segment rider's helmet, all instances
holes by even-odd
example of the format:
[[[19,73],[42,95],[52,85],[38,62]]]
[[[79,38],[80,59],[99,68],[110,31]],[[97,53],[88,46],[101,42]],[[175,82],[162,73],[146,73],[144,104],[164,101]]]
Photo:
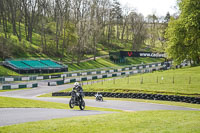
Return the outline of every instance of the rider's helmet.
[[[75,87],[79,86],[79,84],[80,83],[76,82],[74,84]]]

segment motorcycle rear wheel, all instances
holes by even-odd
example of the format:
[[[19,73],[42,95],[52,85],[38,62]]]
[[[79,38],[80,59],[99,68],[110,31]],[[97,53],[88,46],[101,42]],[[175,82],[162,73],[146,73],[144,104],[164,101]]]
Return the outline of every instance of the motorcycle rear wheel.
[[[103,101],[103,97],[102,97],[100,101]]]

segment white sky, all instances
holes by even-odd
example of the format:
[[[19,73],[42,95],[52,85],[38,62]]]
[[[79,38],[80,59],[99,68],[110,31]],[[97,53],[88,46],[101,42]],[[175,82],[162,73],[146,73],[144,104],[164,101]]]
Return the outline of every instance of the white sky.
[[[168,11],[171,15],[174,14],[176,12],[174,8],[174,7],[176,4],[176,0],[119,0],[119,1],[122,5],[122,7],[126,5],[129,7],[134,8],[135,8],[138,13],[142,13],[144,16],[145,18],[148,15],[153,13],[154,11],[156,15],[161,16],[165,16],[167,13]]]

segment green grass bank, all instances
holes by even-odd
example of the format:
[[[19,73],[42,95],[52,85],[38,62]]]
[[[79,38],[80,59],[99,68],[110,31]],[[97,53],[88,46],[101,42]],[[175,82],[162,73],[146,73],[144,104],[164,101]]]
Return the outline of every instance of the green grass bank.
[[[198,111],[143,111],[139,112],[133,112],[119,113],[89,116],[76,117],[59,119],[48,120],[36,122],[31,122],[27,123],[8,126],[0,127],[0,132],[9,133],[33,132],[42,133],[55,133],[53,132],[60,133],[67,132],[80,133],[78,132],[86,133],[90,132],[91,133],[98,133],[102,132],[107,133],[137,133],[161,133],[165,132],[170,133],[187,133],[185,132],[199,133],[200,129],[200,112]]]
[[[175,95],[180,95],[191,96],[200,97],[200,66],[196,66],[198,67],[190,67],[179,69],[175,69],[164,71],[157,71],[152,73],[140,74],[127,77],[123,77],[119,79],[117,79],[105,81],[104,80],[101,82],[89,85],[84,86],[84,91],[105,92],[120,92],[129,93],[127,92],[140,93],[164,94]]]

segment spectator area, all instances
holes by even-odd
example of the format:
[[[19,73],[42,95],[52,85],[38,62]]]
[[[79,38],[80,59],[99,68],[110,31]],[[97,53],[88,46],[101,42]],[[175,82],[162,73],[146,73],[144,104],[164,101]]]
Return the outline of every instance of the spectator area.
[[[17,68],[22,69],[30,69],[31,67],[25,64],[21,61],[18,61],[12,60],[7,62]]]
[[[4,63],[4,66],[6,66],[11,69],[12,69],[17,72],[20,73],[45,73],[60,72],[64,72],[68,71],[68,70],[67,66],[60,63],[58,63],[49,59],[42,59],[37,60],[9,60]]]
[[[61,65],[50,60],[40,60],[40,62],[48,66],[55,67],[63,67]]]

